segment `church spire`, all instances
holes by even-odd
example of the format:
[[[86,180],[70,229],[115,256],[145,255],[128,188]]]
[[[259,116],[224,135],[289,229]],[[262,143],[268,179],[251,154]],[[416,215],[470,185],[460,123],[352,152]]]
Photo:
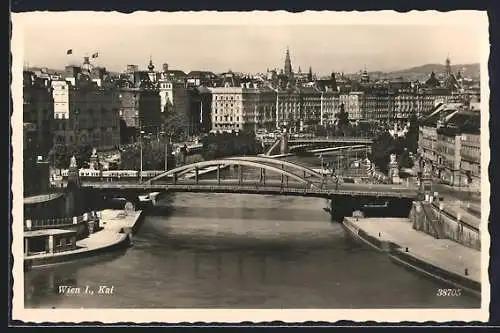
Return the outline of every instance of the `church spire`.
[[[451,62],[449,56],[450,55],[448,55],[445,62],[445,67],[446,75],[449,76],[452,74],[451,67]]]
[[[150,72],[153,72],[154,70],[154,66],[152,61],[152,57],[150,54],[150,58],[148,68]]]
[[[293,75],[291,62],[289,49],[287,46],[286,53],[284,69],[284,74],[288,77],[292,77],[292,75]]]

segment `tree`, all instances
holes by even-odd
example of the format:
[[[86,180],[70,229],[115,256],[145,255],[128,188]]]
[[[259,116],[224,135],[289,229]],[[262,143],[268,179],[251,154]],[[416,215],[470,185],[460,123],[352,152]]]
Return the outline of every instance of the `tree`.
[[[189,125],[189,121],[187,118],[187,116],[179,112],[171,111],[165,111],[164,126],[165,132],[175,141],[180,141],[186,137],[189,133],[186,131]]]
[[[419,122],[417,116],[413,112],[409,120],[409,126],[408,131],[406,134],[406,148],[407,146],[409,152],[416,153],[417,149],[418,149],[419,129]]]
[[[49,152],[49,163],[56,168],[63,169],[67,169],[69,166],[71,157],[75,156],[78,168],[85,168],[87,163],[89,162],[92,151],[92,147],[89,145],[82,145],[78,146],[74,145],[69,146],[61,145],[55,145]]]
[[[134,127],[128,127],[125,121],[126,120],[120,119],[120,143],[123,144],[127,144],[132,142],[132,138],[134,137],[136,133],[135,134],[136,131]]]
[[[371,160],[380,171],[387,174],[388,169],[388,165],[390,161],[390,156],[394,151],[395,147],[395,143],[393,137],[387,132],[385,132],[374,141],[371,148]]]
[[[412,160],[409,155],[409,153],[407,149],[403,149],[405,150],[399,155],[398,164],[398,166],[401,168],[412,168],[414,164]]]
[[[345,106],[343,102],[340,106],[340,110],[335,116],[337,119],[337,128],[338,132],[340,132],[344,135],[346,134],[344,133],[349,125],[349,117],[348,112],[345,111]]]
[[[49,163],[55,168],[62,169],[68,168],[69,164],[69,157],[67,152],[67,148],[66,146],[57,144],[49,151],[48,156]]]
[[[316,125],[315,128],[315,135],[321,137],[327,136],[327,131],[326,126],[320,125]]]
[[[142,142],[142,163],[143,161],[142,170],[163,170],[165,167],[165,145],[156,141],[150,142]],[[121,153],[121,157],[120,168],[130,170],[140,170],[141,156],[141,149],[140,144],[135,144]],[[168,164],[169,168],[175,165],[174,157],[170,154],[167,156],[168,160]],[[173,150],[169,146],[168,151],[170,152]]]
[[[237,135],[233,133],[223,133],[216,135],[210,135],[202,139],[203,147],[202,155],[206,160],[221,157],[240,155],[254,155],[262,152],[262,148],[253,133],[240,133]]]

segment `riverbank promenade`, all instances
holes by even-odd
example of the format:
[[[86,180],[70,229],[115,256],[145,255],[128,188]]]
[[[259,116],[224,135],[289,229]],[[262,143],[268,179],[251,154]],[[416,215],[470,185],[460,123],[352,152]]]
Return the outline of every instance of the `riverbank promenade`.
[[[357,237],[369,244],[382,250],[387,250],[394,260],[395,259],[435,277],[447,280],[450,275],[459,280],[464,280],[473,285],[480,285],[481,277],[481,252],[447,239],[437,239],[430,235],[414,230],[409,219],[401,218],[362,218],[348,217],[343,221],[346,228]],[[434,272],[430,267],[438,268]],[[443,271],[447,277],[441,276]]]
[[[130,234],[141,217],[142,211],[135,211],[127,212],[120,210],[103,210],[101,213],[101,229],[91,234],[87,237],[76,242],[76,249],[72,250],[53,253],[42,253],[26,256],[24,259],[26,264],[30,267],[34,267],[71,261],[104,253],[110,251],[125,247],[130,243]]]

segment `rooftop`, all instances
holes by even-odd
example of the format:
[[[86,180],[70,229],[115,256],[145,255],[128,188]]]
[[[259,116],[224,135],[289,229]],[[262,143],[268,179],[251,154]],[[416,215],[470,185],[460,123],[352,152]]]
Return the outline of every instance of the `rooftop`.
[[[65,194],[58,192],[60,193],[54,193],[37,195],[33,196],[25,197],[24,200],[24,204],[33,204],[45,202],[57,199],[64,195]]]
[[[75,230],[54,229],[42,229],[44,230],[39,230],[25,231],[24,233],[24,237],[27,238],[44,236],[55,235],[72,234],[76,234]]]

